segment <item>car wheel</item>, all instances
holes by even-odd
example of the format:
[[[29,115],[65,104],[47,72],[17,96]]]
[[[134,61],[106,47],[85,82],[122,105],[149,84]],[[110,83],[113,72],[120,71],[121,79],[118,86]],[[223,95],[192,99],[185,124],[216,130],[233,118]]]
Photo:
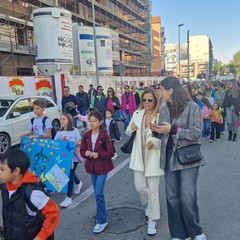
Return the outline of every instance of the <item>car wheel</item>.
[[[0,133],[0,155],[2,155],[6,154],[9,150],[11,146],[11,141],[8,135],[4,133]]]
[[[59,131],[60,127],[60,121],[56,119],[55,118],[52,122],[52,125],[56,131]]]

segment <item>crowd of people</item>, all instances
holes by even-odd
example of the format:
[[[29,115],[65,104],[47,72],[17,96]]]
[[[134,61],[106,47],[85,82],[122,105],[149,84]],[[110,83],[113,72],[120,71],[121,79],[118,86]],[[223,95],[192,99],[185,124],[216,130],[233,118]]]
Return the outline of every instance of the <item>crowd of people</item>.
[[[107,226],[108,222],[104,191],[105,184],[108,174],[114,167],[113,161],[118,155],[113,143],[121,140],[121,134],[119,130],[117,115],[120,115],[125,127],[125,134],[129,136],[136,132],[132,148],[129,167],[133,170],[135,188],[139,193],[142,205],[146,207],[146,214],[148,221],[147,234],[151,236],[156,234],[156,222],[160,217],[159,186],[160,176],[164,175],[169,229],[172,240],[182,240],[189,238],[196,240],[207,240],[200,223],[197,199],[197,182],[200,166],[207,164],[202,156],[195,160],[184,163],[179,160],[177,150],[192,145],[197,145],[200,139],[208,139],[210,143],[221,140],[221,135],[228,131],[228,141],[237,142],[240,110],[240,84],[235,79],[225,82],[216,81],[212,82],[181,82],[175,77],[167,77],[158,84],[150,87],[140,83],[140,87],[125,85],[120,100],[112,87],[108,88],[105,95],[102,85],[96,88],[91,84],[87,93],[81,84],[76,95],[71,94],[68,86],[64,87],[62,101],[62,114],[60,120],[61,128],[53,137],[51,122],[44,114],[46,103],[42,100],[35,100],[33,104],[36,117],[29,123],[30,131],[24,135],[30,138],[53,138],[57,140],[71,141],[75,143],[75,147],[69,179],[66,197],[59,205],[66,208],[72,204],[72,195],[80,193],[83,184],[76,174],[78,163],[84,161],[86,172],[90,175],[95,194],[97,214],[93,233],[102,233]],[[53,239],[53,232],[59,222],[59,212],[57,204],[53,202],[49,196],[50,191],[45,191],[36,176],[29,171],[30,158],[18,148],[0,159],[0,179],[7,184],[2,188],[3,196],[3,225],[5,237],[12,240],[31,239],[37,240],[46,239]],[[35,212],[24,206],[24,194],[31,183],[35,185],[29,195],[29,200],[36,208]],[[78,123],[81,119],[84,131],[79,132]],[[25,215],[29,217],[22,223],[17,222]],[[24,209],[19,214],[19,206]],[[10,219],[10,215],[19,217]]]

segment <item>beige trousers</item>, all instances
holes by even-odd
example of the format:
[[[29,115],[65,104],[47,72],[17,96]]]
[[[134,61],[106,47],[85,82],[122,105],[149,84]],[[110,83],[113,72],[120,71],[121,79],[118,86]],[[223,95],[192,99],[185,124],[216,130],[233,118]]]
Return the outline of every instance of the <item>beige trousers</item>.
[[[159,176],[149,177],[145,177],[145,176],[144,172],[136,171],[134,171],[134,182],[136,190],[139,192],[142,204],[144,205],[147,204],[146,209],[146,215],[150,218],[155,220],[160,219],[160,213],[159,192],[159,186],[160,178]]]

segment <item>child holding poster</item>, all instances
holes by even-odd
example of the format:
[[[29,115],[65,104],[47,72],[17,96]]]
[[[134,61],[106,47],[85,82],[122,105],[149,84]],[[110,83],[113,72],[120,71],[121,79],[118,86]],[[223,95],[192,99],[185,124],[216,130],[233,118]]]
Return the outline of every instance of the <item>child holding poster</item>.
[[[59,131],[57,133],[55,137],[55,140],[64,140],[74,142],[76,146],[75,148],[75,152],[72,161],[72,168],[70,171],[68,186],[67,194],[64,200],[60,204],[61,207],[69,207],[72,203],[72,194],[79,194],[83,185],[81,181],[80,181],[75,173],[76,169],[80,160],[80,163],[82,160],[79,147],[81,143],[81,137],[78,129],[73,127],[73,120],[71,114],[67,113],[65,113],[61,115],[60,119],[61,127]]]
[[[89,115],[89,125],[91,129],[84,135],[81,145],[81,155],[86,158],[85,166],[86,170],[91,176],[92,184],[94,189],[96,201],[97,209],[96,224],[93,230],[94,233],[101,233],[106,227],[108,223],[107,220],[107,215],[105,203],[104,192],[104,188],[108,173],[114,168],[113,163],[111,159],[113,157],[114,153],[113,147],[109,136],[103,126],[103,117],[100,112],[96,111],[92,111]]]

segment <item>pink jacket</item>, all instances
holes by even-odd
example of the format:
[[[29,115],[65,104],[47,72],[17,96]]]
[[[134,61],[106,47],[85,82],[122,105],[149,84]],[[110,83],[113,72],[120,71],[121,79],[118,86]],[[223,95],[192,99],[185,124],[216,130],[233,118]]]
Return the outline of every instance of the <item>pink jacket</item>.
[[[130,92],[129,101],[129,114],[131,114],[131,116],[136,109],[136,105],[135,98],[132,92]],[[126,95],[124,92],[121,97],[121,108],[124,113],[126,110]]]
[[[205,119],[210,119],[210,115],[209,117],[210,113],[211,115],[212,109],[207,107],[208,106],[203,106],[202,111],[201,109],[202,114],[202,118]]]

